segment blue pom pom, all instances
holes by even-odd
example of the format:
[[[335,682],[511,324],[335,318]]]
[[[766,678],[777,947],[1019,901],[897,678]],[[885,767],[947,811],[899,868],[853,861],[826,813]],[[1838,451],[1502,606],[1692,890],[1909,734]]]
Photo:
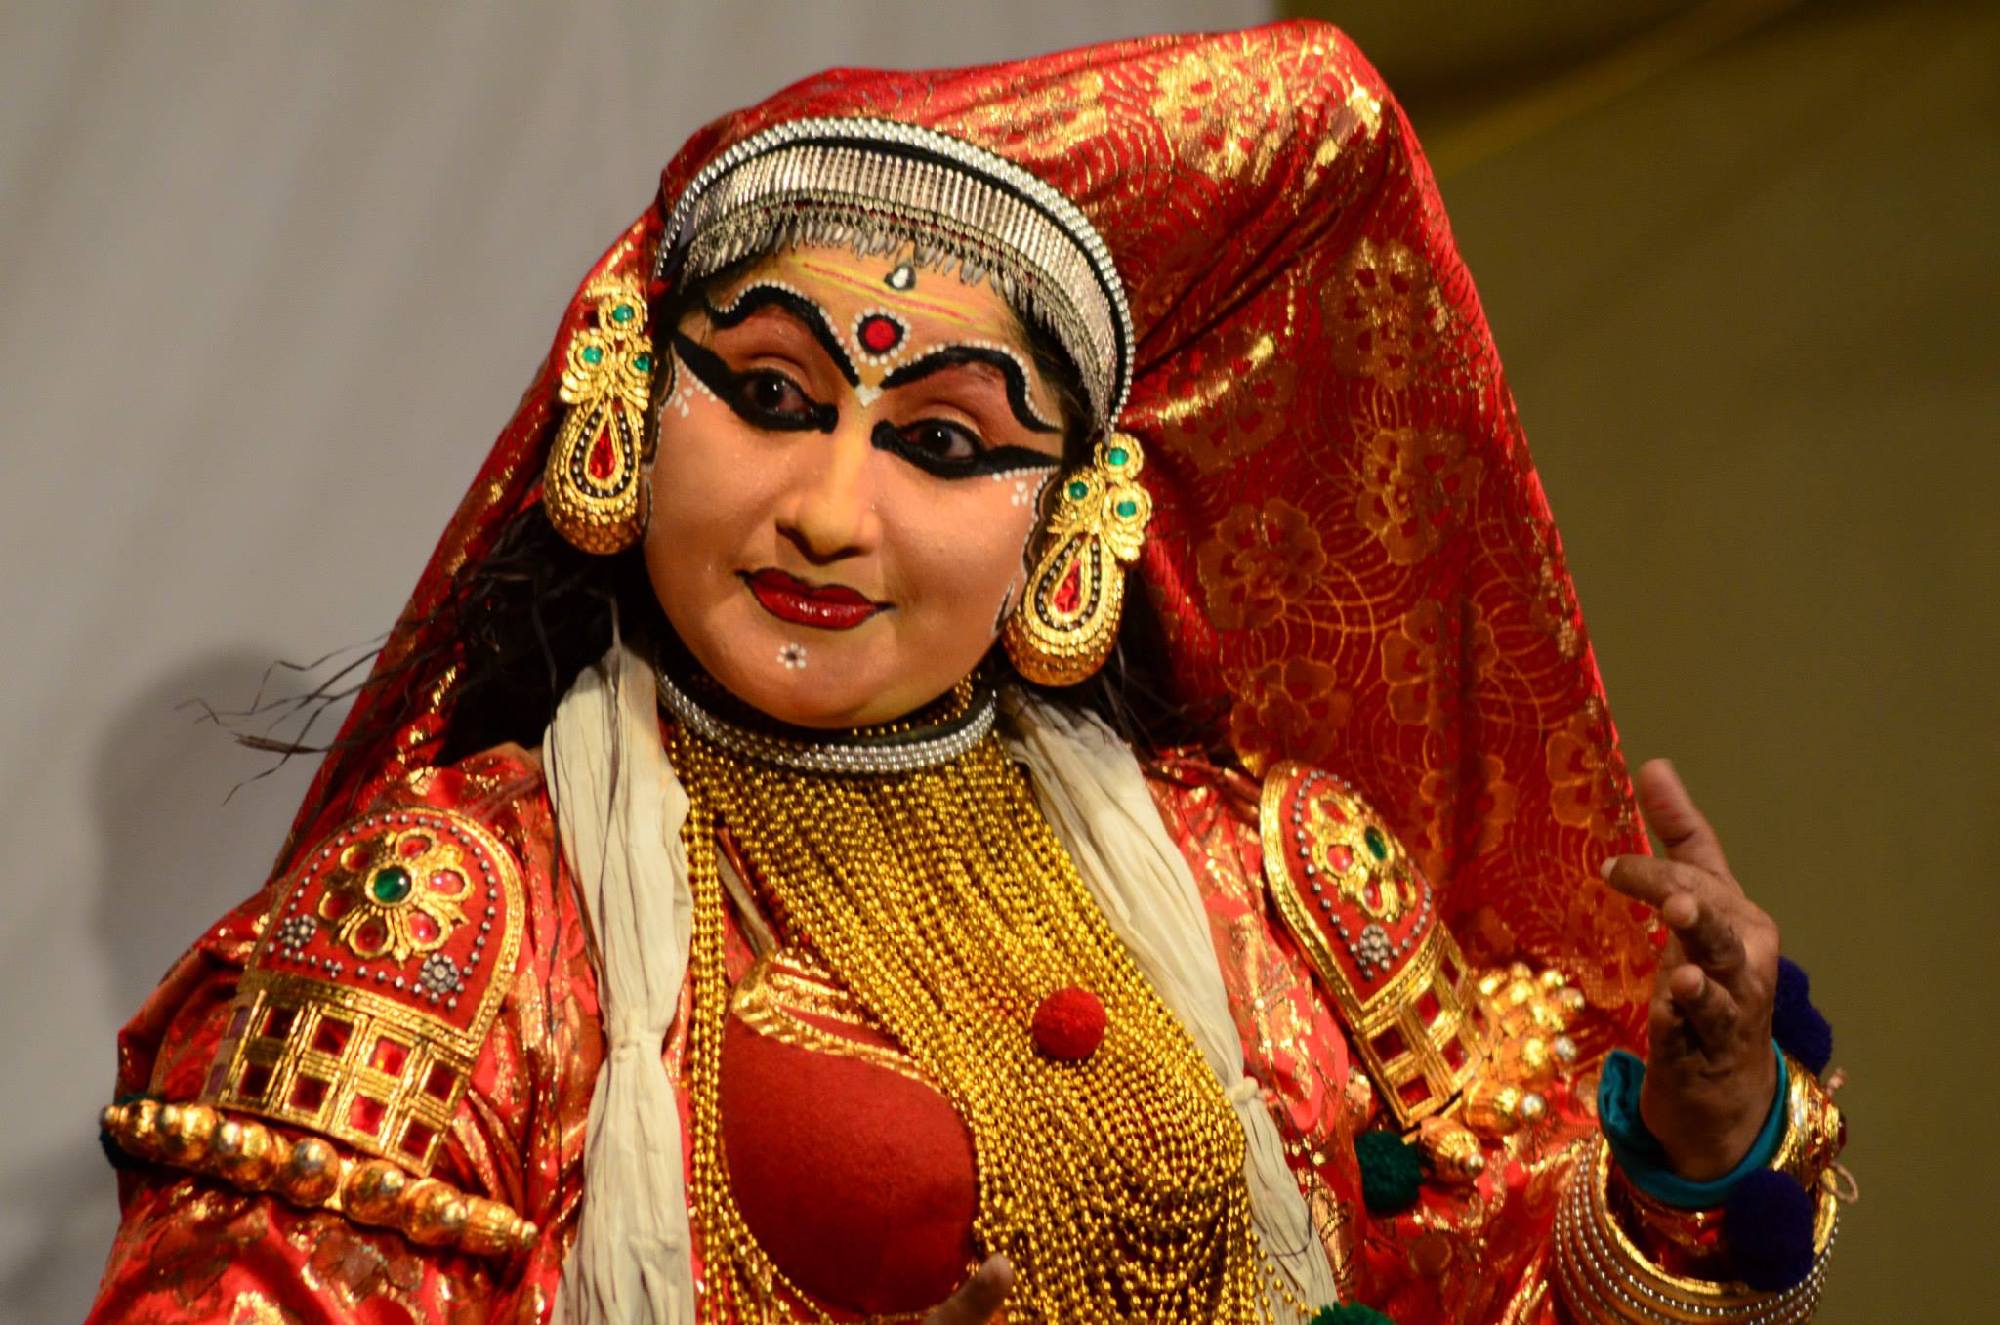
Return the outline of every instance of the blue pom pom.
[[[1783,1050],[1797,1059],[1816,1076],[1824,1071],[1832,1056],[1832,1033],[1829,1023],[1811,1003],[1808,974],[1795,962],[1781,956],[1778,961],[1778,974],[1773,1007],[1773,1036]]]
[[[1787,1173],[1766,1169],[1751,1174],[1736,1183],[1724,1205],[1723,1233],[1737,1279],[1762,1292],[1784,1291],[1803,1281],[1812,1270],[1814,1206],[1811,1196]]]

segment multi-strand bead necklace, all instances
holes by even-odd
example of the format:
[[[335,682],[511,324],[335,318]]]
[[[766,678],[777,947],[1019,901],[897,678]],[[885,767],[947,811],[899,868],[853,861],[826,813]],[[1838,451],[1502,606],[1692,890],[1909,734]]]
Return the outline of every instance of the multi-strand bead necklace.
[[[1010,1321],[1252,1322],[1269,1320],[1265,1291],[1272,1275],[1253,1228],[1240,1125],[1199,1051],[1124,950],[1034,801],[1025,777],[991,733],[925,767],[833,774],[745,756],[723,731],[682,722],[669,737],[672,761],[692,800],[684,834],[693,899],[691,1085],[694,1138],[690,1187],[702,1243],[705,1320],[775,1318],[804,1303],[757,1244],[731,1198],[720,1133],[721,1037],[731,995],[723,962],[723,904],[715,832],[725,825],[796,932],[956,1106],[973,1139],[979,1176],[975,1238],[984,1253],[1004,1252],[1018,1269],[1008,1308]],[[1038,1051],[1030,1026],[1041,1000],[1070,986],[1096,993],[1108,1016],[1101,1044],[1083,1061],[1061,1061]]]

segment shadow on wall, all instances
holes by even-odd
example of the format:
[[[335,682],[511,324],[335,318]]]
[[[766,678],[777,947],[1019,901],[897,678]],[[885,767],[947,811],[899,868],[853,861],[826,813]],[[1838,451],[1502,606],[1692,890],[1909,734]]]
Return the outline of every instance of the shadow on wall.
[[[242,748],[225,728],[203,719],[202,700],[222,711],[243,709],[262,691],[266,700],[300,694],[296,674],[272,669],[272,655],[240,647],[179,665],[126,703],[110,724],[94,765],[93,786],[105,873],[99,888],[95,928],[107,958],[112,1006],[129,1016],[188,944],[229,907],[261,887],[318,758],[294,758],[275,768],[280,757]],[[332,713],[313,728],[316,737],[331,738],[340,716]]]
[[[223,708],[241,708],[255,696],[274,655],[239,646],[177,665],[118,706],[103,725],[91,767],[92,796],[104,874],[97,882],[91,925],[109,977],[108,1003],[121,1019],[131,1014],[186,947],[218,916],[260,887],[318,760],[297,757],[262,779],[277,757],[244,749],[222,728],[203,720],[197,697]],[[80,1119],[74,1143],[47,1154],[24,1177],[39,1206],[39,1242],[0,1276],[0,1299],[10,1320],[55,1321],[78,1317],[77,1284],[95,1285],[115,1229],[116,1210],[106,1198],[113,1176],[86,1121]],[[76,1045],[78,1073],[100,1080],[109,1099],[113,1045],[92,1043]],[[279,672],[265,695],[297,693],[296,678]],[[330,737],[340,715],[331,713],[315,734]]]

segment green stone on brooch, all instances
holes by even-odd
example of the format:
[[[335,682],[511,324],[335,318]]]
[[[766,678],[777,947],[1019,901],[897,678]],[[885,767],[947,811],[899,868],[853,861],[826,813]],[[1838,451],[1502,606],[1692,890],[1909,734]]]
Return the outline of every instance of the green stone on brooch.
[[[1109,465],[1116,467],[1123,467],[1129,461],[1129,453],[1124,447],[1113,447],[1108,450],[1106,458]]]
[[[1122,518],[1131,518],[1137,514],[1138,508],[1137,503],[1129,499],[1117,503],[1115,507],[1116,514]]]
[[[1377,827],[1370,825],[1364,830],[1364,842],[1371,853],[1379,861],[1386,860],[1388,853],[1387,841],[1382,833]]]
[[[603,351],[601,347],[591,346],[582,350],[581,357],[586,363],[595,366],[603,360]]]
[[[1087,496],[1089,491],[1088,485],[1080,480],[1070,482],[1067,489],[1067,494],[1071,500],[1081,500]]]
[[[409,896],[413,885],[409,873],[401,867],[389,866],[378,871],[369,883],[369,895],[380,904],[393,905],[402,901]]]
[[[634,315],[634,311],[630,305],[620,304],[614,308],[611,315],[614,322],[621,324],[631,321]]]
[[[634,368],[641,373],[651,372],[652,364],[652,357],[648,354],[642,353],[634,357]]]

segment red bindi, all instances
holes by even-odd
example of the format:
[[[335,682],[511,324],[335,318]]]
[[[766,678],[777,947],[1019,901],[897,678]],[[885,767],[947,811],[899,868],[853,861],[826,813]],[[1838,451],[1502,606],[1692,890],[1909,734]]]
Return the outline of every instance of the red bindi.
[[[871,355],[884,355],[895,349],[903,340],[905,333],[904,327],[895,319],[883,313],[871,313],[860,319],[857,328],[857,338],[862,348]]]

